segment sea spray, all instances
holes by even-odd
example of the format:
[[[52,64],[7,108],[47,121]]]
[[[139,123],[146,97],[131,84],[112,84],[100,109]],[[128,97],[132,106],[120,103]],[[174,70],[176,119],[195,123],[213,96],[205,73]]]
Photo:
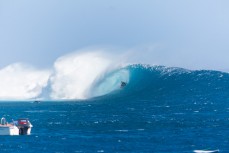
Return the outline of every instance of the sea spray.
[[[80,54],[63,56],[56,61],[54,65],[55,72],[51,79],[51,85],[52,89],[51,98],[56,99],[83,99],[87,98],[86,96],[86,92],[91,86],[95,79],[103,72],[104,72],[111,63],[108,59],[104,58],[103,55],[102,55],[98,53],[90,52],[88,53]]]
[[[11,64],[0,70],[0,99],[4,100],[5,99],[12,100],[25,99],[29,99],[37,97],[42,92],[43,88],[47,86],[48,80],[50,76],[50,70],[45,69],[43,70],[37,69],[26,64],[18,63],[13,63],[15,64]]]

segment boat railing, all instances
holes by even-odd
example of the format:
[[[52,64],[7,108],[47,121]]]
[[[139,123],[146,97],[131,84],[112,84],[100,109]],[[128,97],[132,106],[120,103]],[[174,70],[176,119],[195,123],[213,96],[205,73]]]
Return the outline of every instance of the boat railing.
[[[6,125],[7,123],[5,118],[3,116],[1,119],[1,125]]]

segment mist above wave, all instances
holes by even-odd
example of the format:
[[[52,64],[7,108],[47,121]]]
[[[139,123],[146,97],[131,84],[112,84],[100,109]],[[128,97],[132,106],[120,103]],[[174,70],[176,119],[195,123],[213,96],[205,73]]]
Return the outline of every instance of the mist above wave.
[[[121,82],[113,81],[112,85],[112,77],[104,78],[108,74],[121,67],[121,63],[117,62],[119,58],[114,55],[108,54],[102,51],[97,50],[95,51],[87,51],[74,53],[63,56],[57,59],[54,64],[52,69],[46,70],[40,70],[30,66],[20,63],[16,63],[9,65],[4,68],[0,70],[0,99],[8,100],[12,100],[41,99],[53,99],[57,100],[66,99],[85,99],[100,95],[106,94],[116,89]],[[121,72],[120,74],[116,74],[116,79],[118,76],[120,81],[122,77],[121,74],[125,74],[127,77],[126,72]],[[108,82],[108,86],[103,83],[103,81]]]

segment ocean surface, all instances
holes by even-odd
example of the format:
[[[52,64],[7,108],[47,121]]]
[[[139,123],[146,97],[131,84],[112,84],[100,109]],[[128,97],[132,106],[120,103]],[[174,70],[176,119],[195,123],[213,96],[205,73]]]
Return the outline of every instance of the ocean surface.
[[[0,152],[15,153],[67,153],[90,152],[105,152],[109,153],[114,152],[128,152],[138,153],[145,152],[168,153],[191,152],[204,149],[213,150],[219,149],[220,152],[229,153],[229,74],[217,71],[204,70],[194,71],[178,68],[171,68],[160,66],[131,65],[124,68],[105,77],[95,88],[96,93],[90,92],[96,96],[85,100],[57,101],[41,101],[41,103],[33,103],[33,101],[13,101],[15,102],[3,101],[0,104],[0,114],[8,120],[20,118],[29,118],[33,126],[31,135],[27,136],[0,136]],[[110,83],[115,79],[120,81],[120,77],[114,77],[118,74],[124,74],[128,70],[129,76],[126,86],[107,93],[100,97],[101,90],[111,86],[106,84]]]

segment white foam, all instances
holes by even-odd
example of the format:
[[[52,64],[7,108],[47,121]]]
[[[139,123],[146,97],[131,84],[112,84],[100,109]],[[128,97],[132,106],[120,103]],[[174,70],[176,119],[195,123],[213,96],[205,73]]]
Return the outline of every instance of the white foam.
[[[46,85],[50,75],[50,71],[46,70],[38,70],[30,66],[20,63],[15,63],[10,65],[9,65],[4,68],[0,70],[0,99],[12,99],[10,100],[19,99],[29,99],[34,98],[41,94],[42,90]]]
[[[123,81],[129,82],[129,73],[127,70],[121,69],[122,65],[120,56],[110,55],[103,51],[97,50],[93,50],[91,51],[86,51],[69,54],[61,57],[56,60],[53,67],[49,70],[39,70],[27,65],[19,63],[12,64],[0,70],[0,99],[9,100],[16,100],[20,99],[24,100],[29,99],[43,99],[48,98],[56,100],[67,99],[85,99],[110,93],[111,92],[120,88],[120,82]]]
[[[199,153],[218,153],[220,151],[218,150],[195,150],[192,152]]]
[[[55,62],[54,66],[55,72],[51,79],[51,87],[52,89],[51,98],[56,99],[84,99],[88,98],[87,91],[91,88],[93,83],[96,79],[98,77],[104,72],[105,72],[111,63],[111,59],[110,61],[109,58],[105,57],[105,55],[99,52],[86,52],[88,53],[73,54],[67,55],[60,58]]]

